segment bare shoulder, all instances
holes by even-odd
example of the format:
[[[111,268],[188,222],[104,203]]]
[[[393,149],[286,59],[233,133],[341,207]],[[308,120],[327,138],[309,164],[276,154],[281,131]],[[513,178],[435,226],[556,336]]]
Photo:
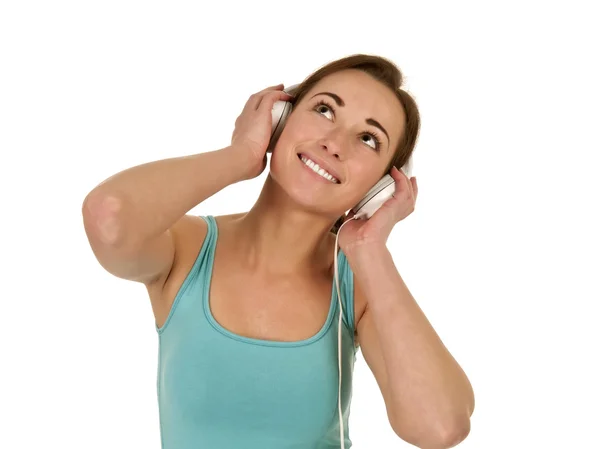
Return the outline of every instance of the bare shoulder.
[[[157,326],[162,327],[168,316],[175,298],[196,260],[208,233],[208,224],[202,217],[186,214],[171,229],[175,253],[171,270],[155,282],[146,286]],[[214,217],[221,219],[228,219],[237,215]]]

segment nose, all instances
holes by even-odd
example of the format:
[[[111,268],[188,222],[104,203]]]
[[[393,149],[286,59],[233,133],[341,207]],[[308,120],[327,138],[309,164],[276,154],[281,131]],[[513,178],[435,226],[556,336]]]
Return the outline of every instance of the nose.
[[[345,144],[343,134],[340,129],[330,131],[318,141],[319,145],[323,150],[328,152],[332,156],[339,160],[345,158],[346,145]]]

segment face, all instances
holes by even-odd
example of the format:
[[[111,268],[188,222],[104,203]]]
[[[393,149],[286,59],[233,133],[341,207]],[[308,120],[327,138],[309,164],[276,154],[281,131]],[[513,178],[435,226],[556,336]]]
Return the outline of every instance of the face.
[[[293,200],[317,212],[336,218],[354,206],[381,177],[393,157],[403,131],[404,111],[395,94],[386,86],[365,73],[357,70],[345,70],[328,76],[315,85],[294,107],[279,138],[271,159],[270,174]],[[314,164],[318,164],[320,174],[314,171]]]

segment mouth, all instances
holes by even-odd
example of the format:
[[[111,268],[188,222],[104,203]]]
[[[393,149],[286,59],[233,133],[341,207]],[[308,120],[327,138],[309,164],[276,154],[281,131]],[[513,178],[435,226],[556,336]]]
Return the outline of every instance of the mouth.
[[[306,166],[306,168],[310,170],[325,180],[333,184],[340,184],[340,180],[336,177],[320,166],[314,161],[305,155],[299,152],[298,156],[299,160]]]

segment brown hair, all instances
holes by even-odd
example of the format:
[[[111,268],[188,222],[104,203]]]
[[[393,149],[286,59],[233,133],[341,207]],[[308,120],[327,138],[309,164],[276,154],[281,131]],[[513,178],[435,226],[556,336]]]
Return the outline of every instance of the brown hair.
[[[403,107],[406,118],[404,125],[404,132],[401,137],[394,156],[386,169],[385,174],[394,166],[399,169],[410,163],[410,159],[417,141],[420,129],[420,114],[416,102],[407,91],[402,89],[404,79],[401,70],[390,60],[380,56],[364,54],[354,54],[328,63],[319,68],[288,92],[294,95],[293,103],[299,102],[313,86],[326,76],[343,70],[354,69],[363,71],[390,88],[395,94]],[[344,215],[336,221],[330,232],[336,233],[344,220]]]

